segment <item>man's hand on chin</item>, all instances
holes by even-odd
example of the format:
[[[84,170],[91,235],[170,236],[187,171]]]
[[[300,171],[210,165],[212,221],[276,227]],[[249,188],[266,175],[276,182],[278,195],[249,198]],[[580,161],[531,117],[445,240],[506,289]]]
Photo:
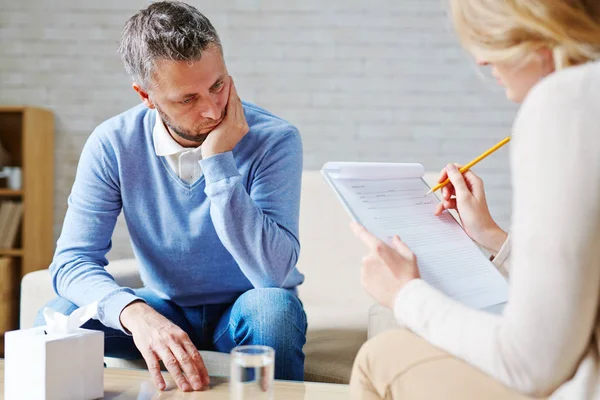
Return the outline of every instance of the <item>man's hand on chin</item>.
[[[237,93],[233,80],[230,76],[231,83],[230,83],[228,104],[227,105],[225,118],[211,131],[201,147],[202,158],[205,159],[214,155],[231,151],[236,146],[249,130],[241,101]]]

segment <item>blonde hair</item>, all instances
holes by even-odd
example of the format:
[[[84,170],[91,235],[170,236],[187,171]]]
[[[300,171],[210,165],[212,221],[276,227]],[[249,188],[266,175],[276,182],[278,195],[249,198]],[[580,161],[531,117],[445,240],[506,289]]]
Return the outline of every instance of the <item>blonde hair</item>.
[[[539,49],[546,48],[552,51],[556,70],[600,59],[600,1],[596,0],[451,0],[451,14],[457,32],[464,47],[478,57],[489,62],[507,62],[516,63],[523,61]]]

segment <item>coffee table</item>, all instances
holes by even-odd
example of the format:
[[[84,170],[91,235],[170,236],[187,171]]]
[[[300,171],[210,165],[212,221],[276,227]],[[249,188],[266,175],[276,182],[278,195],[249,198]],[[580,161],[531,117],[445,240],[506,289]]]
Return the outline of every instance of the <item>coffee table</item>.
[[[225,400],[229,398],[228,378],[216,377],[211,377],[211,389],[203,392],[189,392],[185,393],[177,389],[175,384],[168,373],[163,373],[167,386],[167,390],[163,392],[158,391],[155,387],[147,370],[140,370],[109,368],[104,368],[104,400],[153,400],[157,399],[214,400]],[[275,381],[274,389],[275,399],[280,400],[317,400],[324,399],[329,400],[348,399],[349,395],[348,385],[343,385],[307,382]],[[4,399],[4,360],[0,360],[0,398]]]

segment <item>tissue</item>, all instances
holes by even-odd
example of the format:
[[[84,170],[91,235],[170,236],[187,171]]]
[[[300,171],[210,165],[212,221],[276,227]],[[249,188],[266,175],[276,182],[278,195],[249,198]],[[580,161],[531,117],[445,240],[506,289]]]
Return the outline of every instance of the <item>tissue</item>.
[[[63,335],[75,332],[76,330],[90,319],[98,317],[97,316],[98,301],[79,308],[68,316],[47,307],[42,311],[46,322],[46,334],[51,335]]]
[[[104,332],[80,328],[84,323],[97,315],[97,302],[75,310],[71,315],[67,316],[47,308],[43,312],[47,325],[32,328],[5,332],[4,391],[4,400],[40,399],[49,400],[90,400],[102,398],[104,394]]]

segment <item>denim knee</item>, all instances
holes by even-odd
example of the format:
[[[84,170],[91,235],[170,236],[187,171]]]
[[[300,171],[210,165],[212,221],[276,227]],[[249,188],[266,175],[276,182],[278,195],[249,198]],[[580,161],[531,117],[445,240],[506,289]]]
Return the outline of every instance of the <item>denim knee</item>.
[[[60,297],[56,297],[39,310],[37,314],[36,318],[34,322],[34,326],[41,326],[45,325],[45,319],[42,311],[46,308],[49,308],[53,310],[61,313],[65,315],[69,315],[76,310],[78,306],[72,302],[64,298]]]
[[[271,337],[276,336],[288,337],[290,333],[305,336],[307,327],[306,316],[302,304],[296,295],[288,290],[277,288],[257,288],[246,292],[237,299],[236,306],[239,306],[239,315],[255,334],[261,332]]]

